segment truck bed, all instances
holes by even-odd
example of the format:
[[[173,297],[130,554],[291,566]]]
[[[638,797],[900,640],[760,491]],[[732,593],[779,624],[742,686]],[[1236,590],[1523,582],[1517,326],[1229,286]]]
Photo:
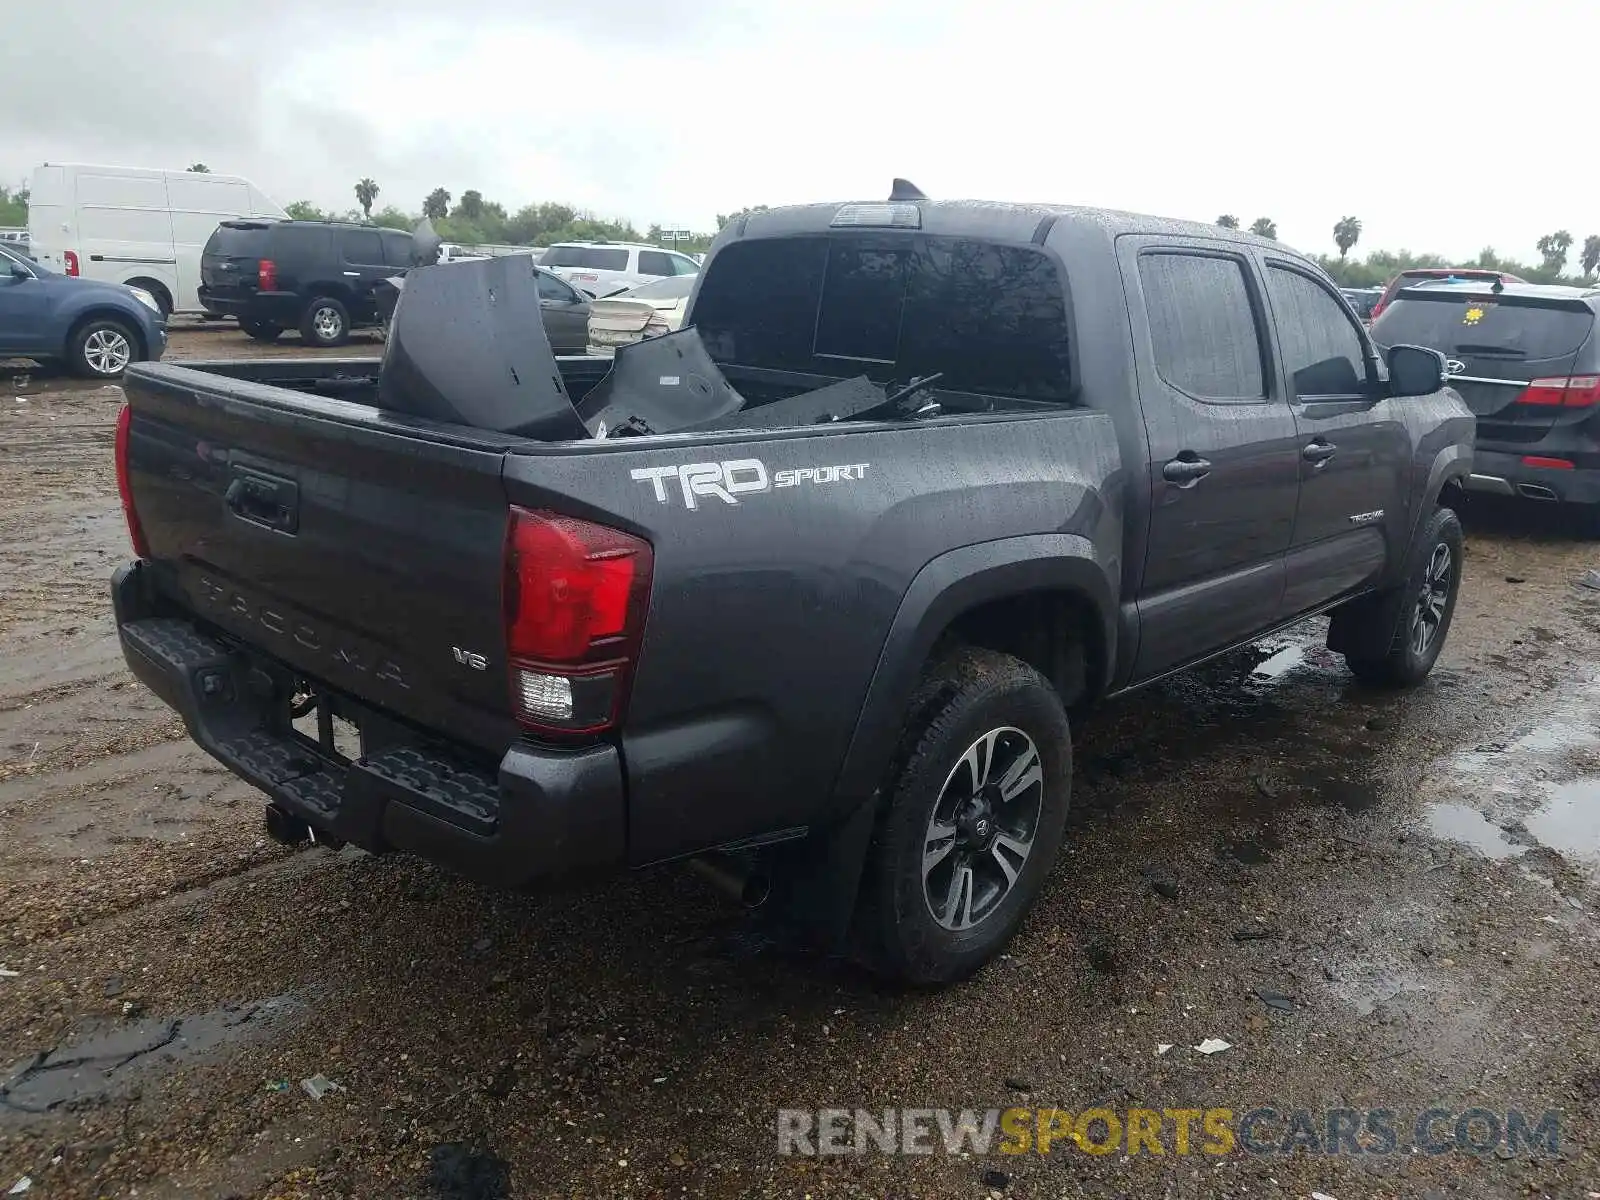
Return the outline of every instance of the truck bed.
[[[425,778],[472,779],[470,816],[420,819],[410,795],[342,836],[372,848],[417,848],[473,874],[509,882],[600,859],[643,863],[814,823],[832,793],[897,610],[923,566],[953,548],[1018,536],[1082,557],[1093,545],[1120,545],[1121,505],[1106,502],[1118,452],[1107,414],[1025,402],[910,421],[842,421],[794,427],[547,442],[387,413],[355,398],[371,396],[376,360],[272,360],[221,365],[138,364],[127,373],[126,498],[140,530],[139,562],[118,585],[120,624],[136,671],[187,715],[197,741],[287,804],[307,785],[250,774],[202,718],[207,702],[173,690],[171,661],[148,665],[156,644],[178,645],[178,661],[236,662],[226,685],[245,707],[222,723],[261,737],[281,760],[284,689],[327,696],[359,724],[364,756],[403,751],[426,756]],[[512,701],[505,594],[509,515],[517,511],[571,516],[643,541],[654,554],[647,613],[621,725],[589,739],[547,739],[520,724]],[[738,380],[746,396],[783,400],[817,381],[770,372]],[[589,385],[606,360],[561,360],[572,389]],[[368,779],[369,767],[315,759],[318,779]],[[276,680],[273,708],[243,703],[250,679]],[[578,857],[571,820],[601,825]],[[590,796],[597,774],[612,777],[605,808]],[[1114,594],[1117,563],[1106,562],[1099,587]],[[744,798],[739,779],[760,780],[760,796]],[[337,799],[343,784],[317,785]]]

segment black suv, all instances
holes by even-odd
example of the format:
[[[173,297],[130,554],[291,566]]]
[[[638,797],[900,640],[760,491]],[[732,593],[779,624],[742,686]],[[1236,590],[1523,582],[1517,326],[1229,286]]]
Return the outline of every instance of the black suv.
[[[1432,282],[1402,289],[1370,329],[1378,345],[1415,344],[1438,350],[1447,357],[1448,380],[1475,413],[1477,431],[1473,472],[1464,483],[1470,490],[1580,506],[1586,531],[1600,536],[1600,336],[1600,290],[1553,285]]]
[[[237,317],[245,333],[260,341],[274,342],[285,329],[297,328],[306,342],[322,347],[344,344],[352,328],[375,327],[381,322],[372,289],[383,280],[406,271],[412,264],[412,235],[407,232],[350,223],[319,221],[264,221],[238,220],[222,222],[208,240],[202,256],[199,298],[208,312]]]

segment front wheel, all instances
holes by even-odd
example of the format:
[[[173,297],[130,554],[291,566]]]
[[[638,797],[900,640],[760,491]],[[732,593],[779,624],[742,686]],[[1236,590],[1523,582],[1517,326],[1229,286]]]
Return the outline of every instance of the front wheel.
[[[1379,654],[1345,653],[1348,668],[1364,683],[1380,687],[1410,687],[1421,683],[1432,670],[1447,637],[1459,591],[1463,561],[1463,535],[1459,520],[1452,509],[1438,507],[1426,521],[1413,544],[1406,581],[1393,591],[1372,599],[1370,618],[1394,630],[1386,650]]]
[[[962,650],[929,673],[912,706],[912,718],[886,788],[887,804],[875,832],[857,914],[858,952],[868,967],[913,985],[946,983],[970,975],[1003,949],[1038,896],[1059,852],[1070,799],[1071,747],[1067,718],[1056,692],[1038,672],[1013,657],[982,650]]]
[[[121,376],[128,365],[136,356],[136,344],[133,334],[122,323],[109,319],[96,319],[88,322],[73,333],[67,348],[69,364],[74,373],[87,378],[113,379]]]

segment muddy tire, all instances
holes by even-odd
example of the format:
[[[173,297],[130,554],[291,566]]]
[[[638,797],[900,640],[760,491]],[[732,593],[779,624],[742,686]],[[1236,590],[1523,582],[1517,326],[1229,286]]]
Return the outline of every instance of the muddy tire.
[[[1421,683],[1432,670],[1447,637],[1459,591],[1463,559],[1463,536],[1458,517],[1450,508],[1437,508],[1424,522],[1412,547],[1405,583],[1379,596],[1364,598],[1346,619],[1371,620],[1377,630],[1392,630],[1387,647],[1379,653],[1345,651],[1346,663],[1359,680],[1370,686],[1388,688],[1411,687]]]
[[[348,311],[342,302],[334,298],[325,296],[314,298],[306,307],[300,327],[302,338],[307,343],[323,347],[333,347],[342,345],[348,340],[350,329],[350,319]]]
[[[870,969],[900,982],[922,985],[941,984],[969,976],[1003,949],[1036,899],[1058,855],[1070,801],[1071,745],[1068,721],[1057,693],[1036,670],[1010,656],[969,648],[947,658],[928,674],[913,701],[910,719],[884,789],[885,803],[870,847],[855,924],[856,956]]]

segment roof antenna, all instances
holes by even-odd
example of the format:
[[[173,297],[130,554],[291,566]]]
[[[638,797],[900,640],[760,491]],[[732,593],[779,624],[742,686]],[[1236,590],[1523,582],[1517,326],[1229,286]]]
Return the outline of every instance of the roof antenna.
[[[903,178],[897,177],[893,180],[889,202],[905,202],[929,199],[922,191],[909,181]]]

